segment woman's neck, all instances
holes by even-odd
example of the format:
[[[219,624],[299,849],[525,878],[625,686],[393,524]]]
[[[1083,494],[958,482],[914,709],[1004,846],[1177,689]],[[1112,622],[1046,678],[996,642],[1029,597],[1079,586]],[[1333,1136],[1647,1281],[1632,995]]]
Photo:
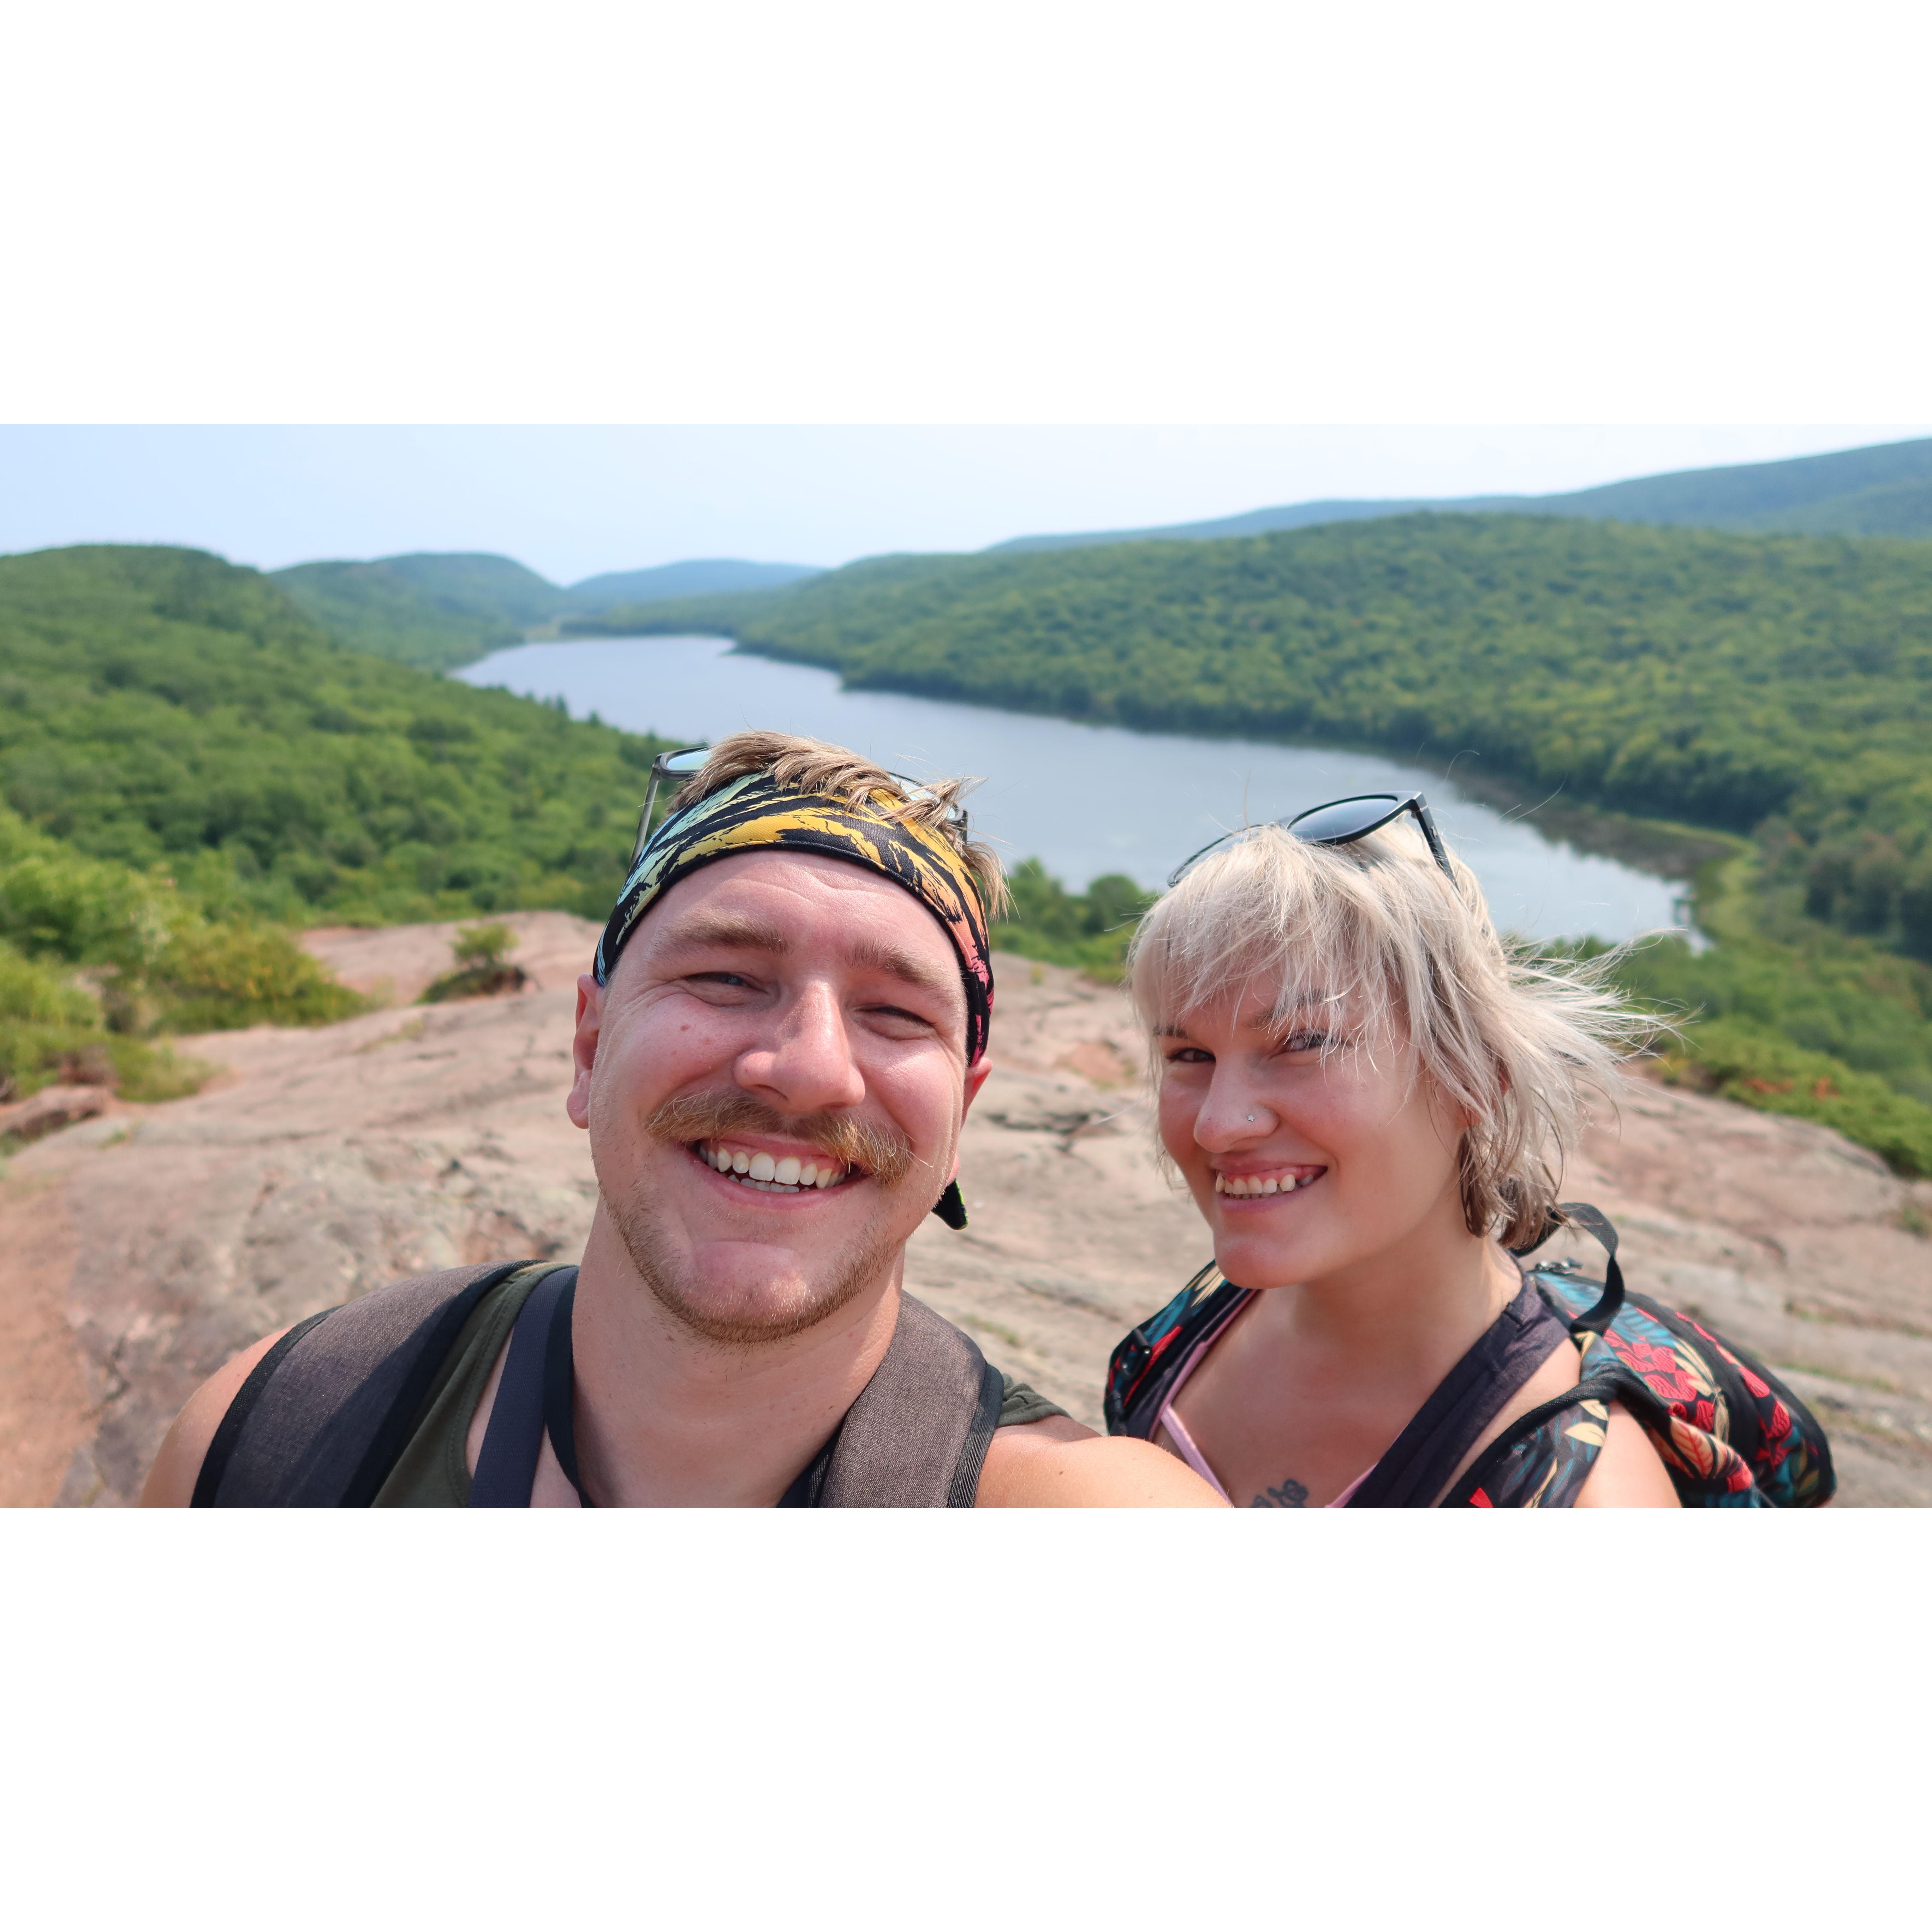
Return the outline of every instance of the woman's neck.
[[[1317,1354],[1338,1371],[1357,1361],[1375,1363],[1384,1374],[1410,1366],[1434,1383],[1498,1317],[1521,1286],[1519,1273],[1495,1241],[1468,1233],[1459,1199],[1454,1193],[1406,1237],[1387,1248],[1304,1282],[1268,1292],[1252,1313],[1257,1322],[1294,1349]]]

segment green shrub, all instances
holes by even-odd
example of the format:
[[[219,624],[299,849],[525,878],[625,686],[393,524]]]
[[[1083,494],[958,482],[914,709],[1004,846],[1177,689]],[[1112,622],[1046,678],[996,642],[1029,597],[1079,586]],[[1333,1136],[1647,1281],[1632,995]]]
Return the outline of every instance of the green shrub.
[[[1898,1172],[1907,1175],[1932,1175],[1932,1107],[1898,1092],[1876,1076],[1862,1072],[1827,1054],[1805,1050],[1774,1033],[1741,1020],[1720,1019],[1688,1027],[1680,1046],[1660,1059],[1665,1078],[1768,1112],[1794,1115],[1820,1123],[1880,1154]]]
[[[1008,874],[1012,902],[1007,918],[991,928],[992,944],[1000,950],[1082,970],[1091,977],[1113,982],[1122,976],[1125,952],[1138,920],[1155,898],[1124,875],[1106,875],[1093,881],[1083,895],[1070,892],[1035,859],[1025,860]]]
[[[32,959],[0,940],[0,1099],[23,1098],[50,1084],[76,1082],[116,1087],[128,1100],[152,1101],[176,1098],[196,1090],[213,1070],[202,1063],[178,1058],[164,1047],[106,1030],[101,1003],[94,993],[46,961]]]
[[[0,941],[0,1022],[68,1029],[98,1029],[101,1023],[98,998],[45,963],[26,957],[4,941]]]
[[[488,971],[502,967],[516,939],[512,928],[500,922],[460,928],[452,945],[454,956],[459,968]]]
[[[150,982],[160,1003],[160,1024],[176,1033],[202,1032],[262,1024],[313,1026],[333,1023],[368,1010],[368,1001],[340,983],[286,931],[277,927],[245,923],[194,923],[178,932],[155,966]]]
[[[180,909],[168,882],[135,872],[128,866],[88,858],[26,826],[16,815],[0,808],[7,822],[0,825],[0,936],[30,956],[109,966],[130,977],[144,976],[165,948]]]

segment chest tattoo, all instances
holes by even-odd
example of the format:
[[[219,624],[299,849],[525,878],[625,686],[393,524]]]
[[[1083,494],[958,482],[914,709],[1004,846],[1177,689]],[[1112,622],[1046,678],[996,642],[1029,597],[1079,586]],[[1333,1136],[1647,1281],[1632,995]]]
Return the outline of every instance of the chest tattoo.
[[[1310,1492],[1306,1486],[1289,1478],[1279,1487],[1270,1486],[1253,1497],[1249,1508],[1301,1508],[1306,1507]]]

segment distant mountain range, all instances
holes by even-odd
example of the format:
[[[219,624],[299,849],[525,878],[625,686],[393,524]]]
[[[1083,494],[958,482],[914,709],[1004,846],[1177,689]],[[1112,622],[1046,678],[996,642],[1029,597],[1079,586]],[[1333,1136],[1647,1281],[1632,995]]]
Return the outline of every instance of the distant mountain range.
[[[351,647],[428,669],[448,669],[523,640],[526,634],[568,617],[596,615],[615,605],[643,607],[670,598],[776,589],[819,574],[814,567],[729,560],[694,560],[595,577],[562,587],[512,560],[491,554],[410,554],[370,561],[324,561],[294,566],[271,573],[304,613]]]
[[[1524,513],[1745,531],[1932,537],[1932,438],[1773,462],[1665,473],[1570,493],[1444,499],[1328,500],[1258,510],[1220,519],[1138,530],[1023,536],[992,547],[992,554],[1071,548],[1154,539],[1209,541],[1244,537],[1318,524],[1394,516],[1420,511]]]
[[[1020,536],[979,554],[989,557],[1159,540],[1209,542],[1252,537],[1310,526],[1388,518],[1424,511],[1470,514],[1503,512],[1639,524],[1688,525],[1727,531],[1932,538],[1932,438],[1773,462],[1666,473],[1570,493],[1442,499],[1323,500],[1164,527]],[[508,557],[483,554],[412,554],[365,562],[337,561],[302,564],[272,573],[304,613],[350,646],[429,669],[451,669],[538,632],[617,634],[655,606],[690,598],[778,592],[827,574],[812,566],[724,559],[686,561],[596,576],[561,587]]]

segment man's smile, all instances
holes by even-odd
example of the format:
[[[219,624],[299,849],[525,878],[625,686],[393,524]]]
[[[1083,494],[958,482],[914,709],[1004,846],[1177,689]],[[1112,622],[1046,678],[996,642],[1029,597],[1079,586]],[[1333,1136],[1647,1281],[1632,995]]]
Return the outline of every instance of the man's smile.
[[[823,1154],[777,1154],[727,1139],[715,1139],[689,1143],[689,1151],[718,1176],[742,1188],[770,1194],[796,1196],[828,1190],[849,1180],[864,1178],[862,1170]]]

